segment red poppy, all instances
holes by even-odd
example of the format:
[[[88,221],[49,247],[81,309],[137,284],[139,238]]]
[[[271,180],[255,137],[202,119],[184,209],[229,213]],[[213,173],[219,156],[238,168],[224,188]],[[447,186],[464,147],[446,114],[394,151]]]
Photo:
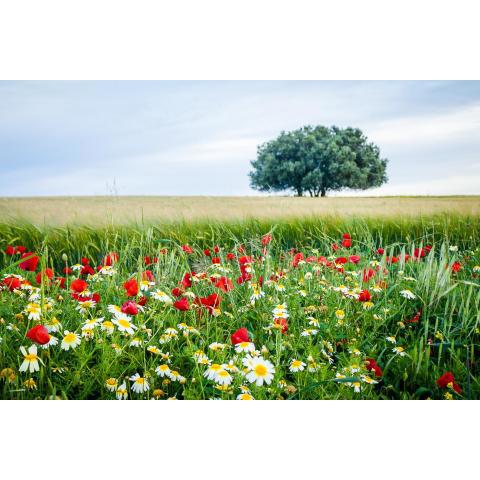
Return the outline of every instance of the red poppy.
[[[205,256],[210,257],[211,255],[211,253],[209,249],[204,249],[203,252]]]
[[[282,334],[285,334],[287,332],[288,328],[288,324],[285,318],[275,318],[274,321],[274,325],[276,325],[281,326],[281,330]]]
[[[335,264],[339,265],[343,265],[343,264],[347,263],[347,258],[345,257],[339,257],[335,259]]]
[[[351,255],[349,258],[350,263],[357,264],[358,264],[361,258],[360,256],[356,255]]]
[[[233,345],[235,345],[244,342],[250,342],[249,334],[247,329],[245,328],[239,328],[238,330],[234,332],[231,336],[231,341]]]
[[[87,290],[88,286],[87,282],[81,279],[77,279],[73,281],[72,281],[70,285],[71,291],[75,293],[80,294]]]
[[[41,345],[44,345],[48,343],[50,339],[50,336],[47,329],[42,325],[37,325],[33,327],[27,332],[26,337],[33,341],[33,342],[37,343]]]
[[[65,289],[66,287],[66,278],[62,277],[56,277],[55,279],[55,283],[57,284],[59,288]]]
[[[185,297],[178,300],[173,303],[173,306],[177,309],[181,311],[186,311],[190,309],[190,307],[187,297],[186,299]]]
[[[368,282],[371,278],[375,276],[375,272],[373,269],[369,268],[368,270],[366,269],[364,269],[363,274],[363,280],[364,282]]]
[[[212,264],[220,264],[221,262],[221,261],[220,257],[213,257],[212,260]]]
[[[137,301],[137,305],[141,306],[145,306],[148,300],[149,299],[145,296],[141,296]]]
[[[383,376],[383,372],[381,368],[374,359],[370,358],[366,358],[366,367],[368,371],[373,371],[374,375],[377,377],[381,377]]]
[[[7,245],[5,252],[7,255],[12,256],[16,253],[17,253],[15,247],[10,245]]]
[[[459,394],[461,394],[462,390],[460,386],[456,383],[454,375],[450,372],[448,371],[440,377],[438,379],[436,383],[441,388],[449,388],[450,383],[453,389],[453,390]]]
[[[192,280],[191,275],[188,271],[187,273],[185,273],[183,278],[181,282],[184,288],[188,288],[192,286]]]
[[[171,292],[173,296],[178,297],[180,297],[184,292],[183,290],[177,287],[174,287]]]
[[[16,246],[16,253],[24,254],[23,253],[27,250],[25,246]]]
[[[142,280],[152,282],[156,281],[155,280],[155,278],[153,274],[150,270],[144,270],[146,271],[142,272]]]
[[[335,243],[332,244],[332,249],[334,252],[338,250],[339,248],[337,244]]]
[[[11,276],[12,277],[7,277],[3,280],[3,284],[11,291],[13,292],[15,289],[19,289],[21,285],[21,282],[19,278]]]
[[[26,260],[19,264],[19,268],[26,271],[35,271],[39,262],[39,257],[34,254],[35,253],[30,252],[26,252],[21,255],[21,258],[26,258]]]
[[[104,259],[103,264],[106,266],[111,266],[117,262],[118,262],[119,257],[118,253],[114,252],[110,252]]]
[[[73,270],[69,267],[64,267],[63,269],[63,273],[66,275],[70,275],[73,274]]]
[[[217,308],[218,308],[219,305],[222,299],[222,297],[215,293],[214,293],[206,297],[198,297],[195,299],[195,303],[204,307],[208,310],[210,314],[213,314],[213,310]]]
[[[232,253],[227,253],[226,258],[228,261],[233,260],[235,259],[235,255]]]
[[[53,278],[54,274],[53,270],[49,268],[46,268],[44,271],[40,272],[36,275],[36,281],[39,285],[42,281],[43,280],[48,283],[49,280]]]
[[[376,250],[377,254],[382,255],[384,254],[384,249],[380,247],[381,248],[379,248]]]
[[[351,237],[348,233],[344,233],[342,237],[343,238],[341,244],[342,246],[346,248],[350,248],[352,243],[351,238]]]
[[[121,311],[126,314],[133,315],[137,315],[139,310],[138,311],[138,307],[136,303],[132,301],[127,301],[121,306]]]
[[[261,241],[262,245],[266,246],[267,245],[272,241],[272,235],[268,234],[266,234],[262,236],[262,240]]]
[[[233,290],[234,286],[231,280],[227,277],[220,277],[215,284],[215,286],[225,292],[227,292]]]
[[[420,310],[410,319],[409,319],[404,322],[408,324],[411,323],[418,323],[422,313],[422,311]]]
[[[361,302],[366,302],[371,300],[371,296],[370,292],[366,289],[359,293],[359,298],[357,299]]]
[[[295,254],[293,259],[292,261],[292,265],[293,267],[297,267],[300,262],[303,261],[304,261],[304,257],[303,253],[299,252],[300,253]]]
[[[126,291],[127,296],[132,297],[136,296],[137,295],[139,290],[138,283],[134,278],[125,282],[123,285]]]
[[[88,264],[83,266],[80,272],[81,275],[94,275],[95,273],[94,269],[89,265]]]
[[[84,265],[84,266],[89,264],[90,260],[88,258],[84,257],[82,258],[81,259],[81,264]]]
[[[451,268],[453,273],[457,273],[461,270],[462,266],[460,262],[456,261],[452,264],[452,266]]]
[[[182,249],[185,253],[190,254],[194,253],[193,252],[192,248],[190,246],[186,245],[182,245]]]

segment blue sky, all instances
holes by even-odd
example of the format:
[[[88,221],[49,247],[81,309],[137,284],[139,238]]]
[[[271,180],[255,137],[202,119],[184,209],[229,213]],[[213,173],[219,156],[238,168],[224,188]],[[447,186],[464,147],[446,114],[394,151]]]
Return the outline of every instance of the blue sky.
[[[334,81],[204,82],[0,82],[0,196],[55,195],[109,195],[115,190],[119,195],[254,195],[249,185],[250,160],[255,158],[257,145],[274,138],[283,130],[291,130],[307,124],[316,124],[360,127],[380,148],[382,155],[390,160],[388,168],[389,183],[380,188],[368,191],[369,195],[422,194],[480,194],[480,82],[352,82]]]

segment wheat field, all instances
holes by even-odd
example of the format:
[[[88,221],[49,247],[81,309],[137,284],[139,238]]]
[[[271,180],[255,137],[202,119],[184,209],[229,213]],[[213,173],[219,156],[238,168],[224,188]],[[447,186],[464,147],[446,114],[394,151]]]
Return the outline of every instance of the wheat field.
[[[63,226],[68,224],[97,226],[110,224],[155,223],[169,221],[186,221],[210,219],[220,221],[236,221],[254,218],[271,220],[321,216],[346,217],[376,217],[389,218],[429,216],[444,213],[477,216],[480,212],[480,196],[408,197],[354,197],[300,198],[281,196],[249,197],[203,197],[105,196],[86,197],[54,197],[0,198],[0,222],[15,222],[22,221],[39,225]]]

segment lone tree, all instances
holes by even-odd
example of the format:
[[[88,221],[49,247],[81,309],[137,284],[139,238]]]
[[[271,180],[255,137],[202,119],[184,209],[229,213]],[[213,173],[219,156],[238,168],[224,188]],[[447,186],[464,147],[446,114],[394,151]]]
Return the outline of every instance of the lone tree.
[[[387,181],[386,171],[387,159],[381,159],[379,147],[370,142],[360,129],[317,126],[318,127],[307,126],[290,132],[282,132],[278,138],[260,145],[257,150],[257,159],[251,162],[253,169],[250,173],[251,185],[254,189],[267,192],[272,191],[294,190],[297,196],[302,196],[308,192],[312,197],[325,196],[327,191],[333,191],[347,188],[363,190],[381,185]]]

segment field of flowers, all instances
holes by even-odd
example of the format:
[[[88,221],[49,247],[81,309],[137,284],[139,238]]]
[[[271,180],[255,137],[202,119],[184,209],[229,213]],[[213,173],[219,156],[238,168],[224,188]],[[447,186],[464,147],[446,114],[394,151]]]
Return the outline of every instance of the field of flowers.
[[[480,399],[478,355],[480,343],[480,270],[479,219],[475,217],[434,217],[415,220],[302,220],[274,225],[267,222],[199,224],[172,224],[161,227],[128,227],[40,229],[32,225],[0,225],[0,392],[4,399]]]

